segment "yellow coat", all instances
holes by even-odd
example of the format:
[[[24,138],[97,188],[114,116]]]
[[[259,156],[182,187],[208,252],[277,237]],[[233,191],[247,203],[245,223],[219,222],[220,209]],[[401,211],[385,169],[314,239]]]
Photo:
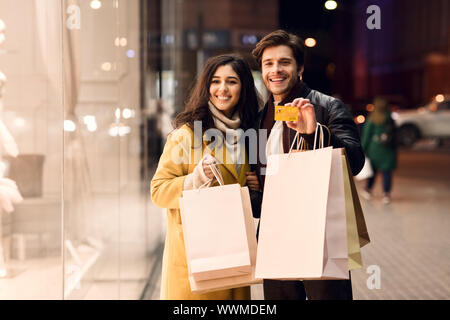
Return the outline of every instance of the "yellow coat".
[[[243,299],[250,300],[250,286],[211,292],[202,294],[196,294],[191,292],[190,288],[184,241],[179,208],[179,199],[182,195],[183,186],[186,175],[193,172],[194,168],[201,159],[203,151],[211,153],[212,157],[222,152],[223,156],[227,152],[225,147],[215,150],[210,150],[204,142],[196,150],[201,152],[195,153],[194,146],[199,144],[194,144],[194,133],[188,126],[184,125],[169,135],[158,165],[156,172],[151,182],[151,195],[153,203],[159,207],[167,208],[167,231],[163,256],[161,286],[161,299],[180,300],[232,300]],[[238,178],[234,164],[227,164],[224,160],[219,166],[225,184],[239,183],[243,187],[246,183],[246,173],[250,168],[247,160],[242,166]]]

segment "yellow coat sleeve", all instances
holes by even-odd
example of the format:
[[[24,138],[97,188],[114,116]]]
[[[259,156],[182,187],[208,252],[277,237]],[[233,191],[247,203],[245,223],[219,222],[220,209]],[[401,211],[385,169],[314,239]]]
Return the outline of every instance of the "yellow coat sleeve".
[[[159,161],[157,169],[151,181],[151,199],[155,205],[162,208],[179,209],[179,198],[181,197],[185,178],[188,173],[189,167],[191,135],[187,129],[180,128],[169,135],[162,154]]]

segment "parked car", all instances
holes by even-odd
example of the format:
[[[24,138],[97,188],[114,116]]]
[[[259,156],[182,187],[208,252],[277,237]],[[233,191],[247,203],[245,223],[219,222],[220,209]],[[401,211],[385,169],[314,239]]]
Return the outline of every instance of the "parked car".
[[[420,138],[436,138],[441,140],[445,138],[450,138],[450,97],[441,95],[438,95],[434,100],[426,105],[414,110],[399,110],[391,114],[398,128],[398,142],[402,145],[409,147],[413,146]]]

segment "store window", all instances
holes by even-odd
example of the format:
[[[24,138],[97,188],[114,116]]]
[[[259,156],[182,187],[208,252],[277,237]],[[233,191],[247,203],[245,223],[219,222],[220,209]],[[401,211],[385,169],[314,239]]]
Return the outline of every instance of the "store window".
[[[148,201],[145,168],[148,160],[142,150],[146,138],[141,135],[143,119],[141,107],[139,0],[75,0],[57,1],[1,0],[0,5],[0,201],[1,206],[0,241],[0,299],[140,299],[152,268],[152,262],[148,255],[160,244],[161,228],[158,218],[154,221]]]

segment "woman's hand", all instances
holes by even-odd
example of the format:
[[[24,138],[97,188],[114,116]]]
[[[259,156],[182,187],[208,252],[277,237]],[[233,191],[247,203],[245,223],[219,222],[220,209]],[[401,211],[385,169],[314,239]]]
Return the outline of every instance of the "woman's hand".
[[[255,172],[247,172],[246,174],[247,182],[247,186],[248,186],[250,190],[259,191],[260,191],[260,187],[258,178],[257,177]]]
[[[217,164],[217,160],[212,156],[210,155],[206,155],[208,156],[205,156],[202,162],[202,168],[204,173],[209,179],[213,179],[214,177],[214,175],[210,167],[210,165],[215,165]]]

